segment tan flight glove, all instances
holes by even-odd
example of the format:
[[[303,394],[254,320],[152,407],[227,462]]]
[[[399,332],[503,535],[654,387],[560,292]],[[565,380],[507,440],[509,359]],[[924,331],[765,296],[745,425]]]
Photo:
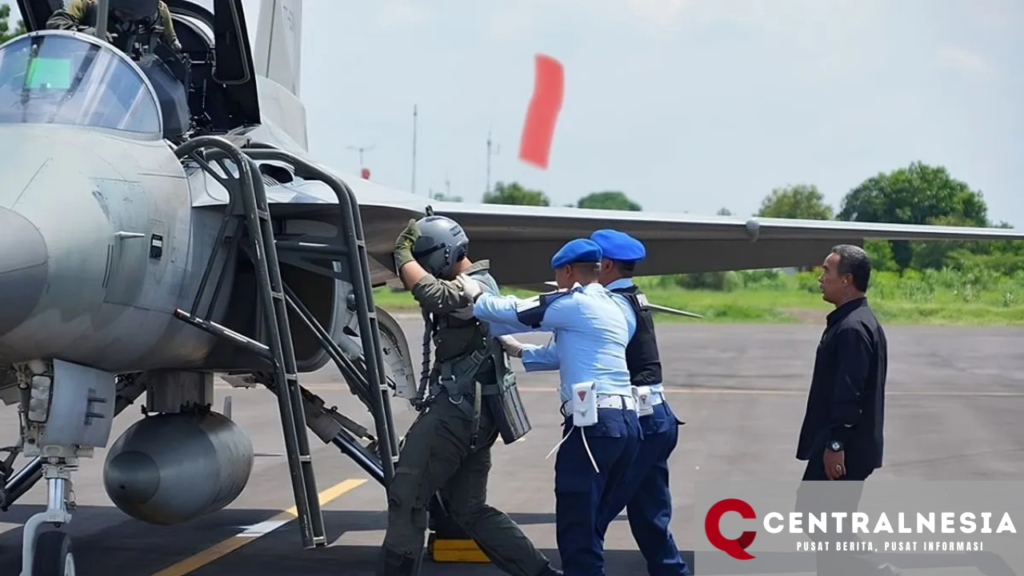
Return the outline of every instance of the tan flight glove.
[[[415,260],[411,251],[413,246],[420,235],[417,224],[415,219],[410,219],[408,225],[398,237],[395,242],[394,249],[394,256],[396,264],[396,272],[400,270],[404,265]]]

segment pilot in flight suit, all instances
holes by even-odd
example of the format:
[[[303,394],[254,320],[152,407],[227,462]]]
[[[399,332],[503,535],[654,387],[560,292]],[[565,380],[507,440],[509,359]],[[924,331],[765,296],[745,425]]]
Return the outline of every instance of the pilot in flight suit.
[[[172,18],[166,3],[162,0],[110,0],[107,30],[107,41],[126,53],[137,35],[138,25],[148,28],[154,27],[159,19],[164,41],[176,51],[181,51],[181,46],[176,35]],[[73,30],[92,34],[96,20],[96,13],[98,6],[96,0],[73,0],[67,7],[55,10],[46,22],[46,29]]]
[[[430,216],[410,223],[395,242],[396,271],[421,307],[427,327],[426,341],[436,343],[435,366],[422,380],[425,410],[407,431],[388,496],[388,524],[376,571],[377,576],[408,576],[414,573],[417,556],[421,556],[429,502],[439,490],[449,515],[477,544],[497,568],[512,576],[557,576],[561,574],[506,514],[486,503],[492,448],[499,436],[507,445],[530,430],[511,372],[499,341],[488,334],[488,325],[472,317],[461,295],[462,286],[454,280],[460,272],[486,285],[488,293],[498,294],[498,286],[489,271],[487,260],[471,263],[467,256],[469,240],[455,221],[439,216]]]

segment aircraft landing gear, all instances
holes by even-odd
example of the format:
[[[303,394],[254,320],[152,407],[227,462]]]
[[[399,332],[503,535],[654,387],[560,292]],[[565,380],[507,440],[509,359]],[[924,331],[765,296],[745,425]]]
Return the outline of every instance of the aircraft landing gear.
[[[47,509],[29,518],[23,530],[22,567],[21,576],[73,576],[76,570],[70,537],[58,528],[70,522],[75,507],[72,485],[72,473],[77,470],[79,457],[92,457],[94,448],[106,446],[116,411],[117,385],[113,374],[58,360],[49,361],[37,360],[15,367],[21,392],[23,455],[37,458],[41,474],[23,480],[29,483],[40,476],[47,484]],[[39,532],[43,524],[54,524],[58,530]],[[5,507],[11,504],[10,498],[5,498]]]
[[[59,530],[38,533],[40,526],[47,523],[55,524],[58,528],[71,520],[70,510],[74,508],[71,487],[70,474],[75,465],[43,463],[43,471],[48,487],[48,495],[47,510],[31,517],[24,526],[23,539],[23,560],[21,576],[75,576],[75,566],[70,536]]]
[[[34,576],[75,576],[75,565],[72,550],[71,539],[66,533],[59,531],[49,531],[39,535],[36,545],[35,561],[33,565]]]

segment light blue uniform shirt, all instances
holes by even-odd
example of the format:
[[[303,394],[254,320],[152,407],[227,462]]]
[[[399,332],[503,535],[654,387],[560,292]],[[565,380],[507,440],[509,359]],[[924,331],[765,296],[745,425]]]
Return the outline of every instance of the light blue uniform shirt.
[[[554,341],[544,346],[524,345],[522,360],[527,372],[558,369],[560,373],[560,395],[563,402],[570,400],[573,385],[584,382],[594,382],[596,393],[632,397],[628,368],[625,359],[625,349],[631,335],[625,316],[613,295],[597,282],[583,287],[576,285],[570,294],[557,299],[546,309],[540,328],[534,329],[519,322],[516,315],[517,306],[529,301],[510,296],[495,296],[485,293],[480,295],[473,308],[473,314],[479,320],[490,323],[491,335],[495,335],[540,331],[554,332]]]
[[[631,340],[635,332],[636,324],[636,315],[629,301],[624,295],[613,293],[613,296],[622,309],[629,325],[629,335]],[[632,279],[628,278],[620,278],[605,286],[609,291],[617,289],[628,288],[634,285]],[[664,395],[664,388],[663,383],[660,382],[650,385],[651,392]]]

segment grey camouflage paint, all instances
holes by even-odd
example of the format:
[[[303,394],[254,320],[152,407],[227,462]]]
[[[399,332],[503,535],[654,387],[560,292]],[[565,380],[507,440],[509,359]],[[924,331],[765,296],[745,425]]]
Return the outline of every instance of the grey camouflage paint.
[[[169,147],[160,140],[138,140],[98,131],[68,127],[15,125],[0,127],[0,155],[17,168],[8,172],[7,186],[0,190],[0,218],[12,225],[3,231],[3,250],[18,250],[0,262],[24,260],[21,269],[0,274],[6,301],[0,320],[0,364],[54,357],[114,372],[142,370],[199,362],[212,345],[212,338],[172,318],[174,307],[189,306],[211,245],[218,219],[193,214],[185,175]],[[155,234],[163,248],[159,258],[149,257]],[[45,260],[45,275],[39,275],[39,259]]]

